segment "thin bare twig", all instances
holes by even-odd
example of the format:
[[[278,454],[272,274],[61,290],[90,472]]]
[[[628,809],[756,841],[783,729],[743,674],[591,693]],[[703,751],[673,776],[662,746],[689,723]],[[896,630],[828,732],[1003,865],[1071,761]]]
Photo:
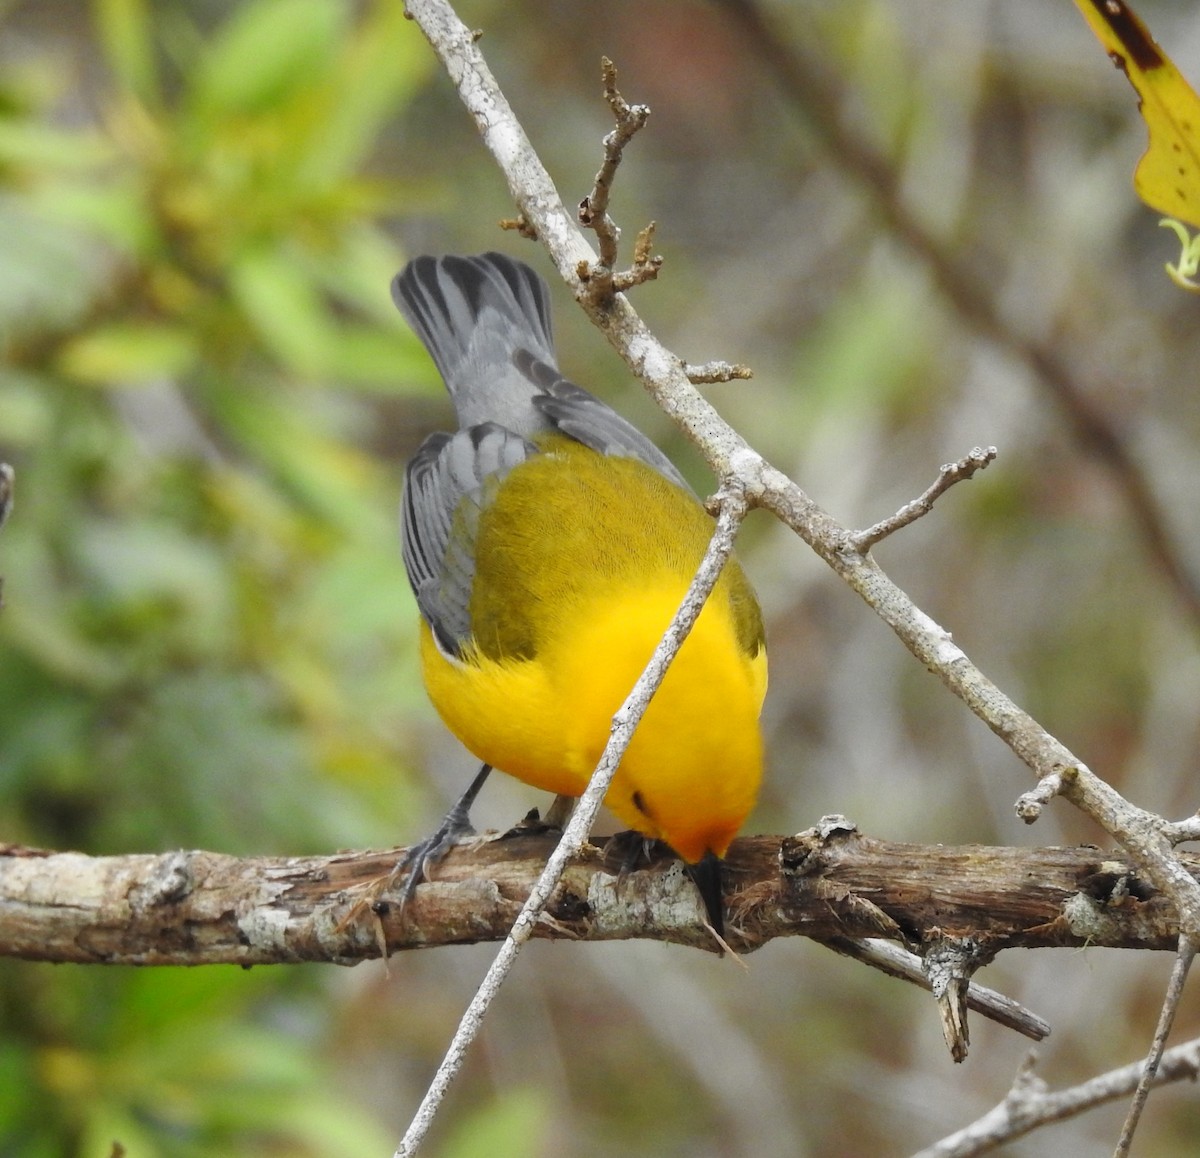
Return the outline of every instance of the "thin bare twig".
[[[1162,1060],[1169,1032],[1180,1003],[1186,979],[1196,953],[1196,944],[1186,936],[1182,936],[1149,1054],[1143,1065],[1141,1074],[1114,1153],[1114,1158],[1128,1158],[1134,1135]]]
[[[477,1036],[491,1003],[507,977],[521,948],[529,939],[568,862],[579,854],[635,729],[673,659],[692,628],[732,552],[734,539],[749,508],[737,482],[732,480],[720,488],[720,511],[712,538],[683,601],[649,663],[615,717],[608,743],[567,827],[467,1009],[441,1063],[393,1158],[409,1158],[416,1154],[465,1058],[466,1052]]]
[[[934,987],[925,964],[922,958],[891,942],[875,938],[857,939],[822,939],[820,943],[840,954],[932,992]],[[1043,1040],[1051,1031],[1050,1024],[1007,996],[971,980],[966,989],[966,1005],[988,1018],[1034,1040]]]
[[[581,200],[578,208],[579,222],[596,234],[603,270],[598,272],[599,277],[610,276],[615,269],[620,231],[608,213],[612,182],[620,164],[625,146],[645,124],[650,114],[649,106],[641,104],[629,105],[616,87],[617,69],[610,59],[603,57],[601,63],[605,99],[614,117],[615,127],[603,140],[604,160],[595,178],[592,191]]]
[[[853,534],[850,539],[855,549],[863,554],[888,536],[906,527],[931,511],[936,500],[956,483],[968,480],[996,459],[998,452],[995,446],[985,448],[977,447],[956,462],[942,465],[936,480],[924,493],[903,506],[895,514],[871,527]]]
[[[1076,1086],[1055,1093],[1049,1092],[1045,1082],[1033,1073],[1037,1052],[1031,1050],[1020,1067],[1009,1092],[1001,1103],[975,1122],[916,1154],[911,1158],[971,1158],[988,1153],[1043,1126],[1070,1118],[1127,1095],[1137,1086],[1144,1064],[1137,1062],[1098,1076]],[[1200,1042],[1199,1038],[1166,1051],[1153,1081],[1155,1086],[1200,1076]]]

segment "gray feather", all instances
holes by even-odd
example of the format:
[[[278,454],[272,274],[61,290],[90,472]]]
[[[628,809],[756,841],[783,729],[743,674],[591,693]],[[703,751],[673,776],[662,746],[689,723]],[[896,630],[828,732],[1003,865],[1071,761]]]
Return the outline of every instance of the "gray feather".
[[[489,500],[489,494],[511,469],[539,451],[532,443],[494,423],[483,423],[452,435],[439,433],[428,436],[408,466],[402,500],[401,533],[403,559],[421,614],[430,625],[442,651],[457,657],[471,636],[469,607],[474,576],[474,548],[480,513]]]
[[[544,392],[534,397],[533,404],[558,431],[603,454],[637,459],[656,470],[683,489],[690,490],[687,483],[671,461],[655,444],[631,423],[596,397],[555,372],[555,380],[544,385]]]

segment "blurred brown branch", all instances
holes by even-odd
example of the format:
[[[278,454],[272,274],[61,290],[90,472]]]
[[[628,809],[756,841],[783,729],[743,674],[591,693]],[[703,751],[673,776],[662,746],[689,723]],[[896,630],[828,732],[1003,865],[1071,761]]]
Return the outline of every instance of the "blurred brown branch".
[[[558,839],[558,833],[487,834],[452,851],[402,917],[384,903],[375,914],[360,903],[392,868],[403,850],[352,851],[317,857],[239,858],[199,850],[103,857],[0,845],[0,956],[57,962],[120,964],[277,964],[316,961],[351,964],[388,952],[503,939]],[[840,828],[830,835],[760,836],[737,839],[730,850],[726,883],[730,945],[743,954],[785,935],[827,940],[880,937],[902,942],[918,953],[930,945],[971,939],[982,962],[1005,949],[1090,946],[1174,950],[1180,930],[1172,906],[1126,856],[1085,847],[1020,849],[979,846],[928,846],[880,841]],[[535,933],[538,937],[571,940],[651,939],[714,950],[699,902],[677,859],[663,859],[618,881],[605,867],[603,847],[588,844],[569,865]],[[1191,875],[1200,877],[1200,855],[1184,857]],[[358,907],[362,919],[346,920]]]
[[[0,463],[0,527],[2,527],[13,507],[15,484],[15,473],[12,467],[6,463]],[[3,577],[0,575],[0,608],[3,608]]]

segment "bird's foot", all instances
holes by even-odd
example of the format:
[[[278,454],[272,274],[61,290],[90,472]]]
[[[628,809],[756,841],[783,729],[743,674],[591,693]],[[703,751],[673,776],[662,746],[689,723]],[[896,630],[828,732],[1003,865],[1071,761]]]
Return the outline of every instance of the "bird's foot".
[[[666,843],[633,831],[619,832],[610,838],[605,849],[603,861],[606,870],[615,874],[617,879],[616,889],[618,897],[628,874],[666,857],[677,858],[677,854]],[[684,863],[685,872],[696,887],[702,901],[708,921],[720,939],[724,934],[722,861],[710,853],[694,864]]]
[[[403,912],[411,901],[419,884],[430,879],[430,873],[452,848],[476,831],[470,821],[470,808],[491,771],[490,765],[484,764],[467,789],[430,836],[408,848],[401,859],[379,886],[373,903],[378,906],[385,898]],[[392,896],[400,880],[404,880],[397,894]]]
[[[616,886],[618,897],[628,875],[665,857],[673,857],[677,855],[663,842],[634,831],[623,831],[610,836],[605,846],[602,863],[606,871],[614,874],[618,880]]]

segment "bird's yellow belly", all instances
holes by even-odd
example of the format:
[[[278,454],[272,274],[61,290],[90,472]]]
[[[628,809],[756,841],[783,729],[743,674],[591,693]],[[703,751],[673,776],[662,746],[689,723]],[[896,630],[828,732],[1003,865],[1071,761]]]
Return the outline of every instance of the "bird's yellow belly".
[[[655,587],[612,591],[570,609],[569,620],[535,659],[498,661],[470,655],[461,663],[445,659],[426,628],[422,633],[423,672],[431,698],[447,725],[478,758],[540,789],[573,796],[582,793],[608,739],[612,718],[644,668],[683,596],[687,585],[672,580]],[[765,652],[749,658],[738,647],[732,625],[720,606],[707,605],[641,722],[606,800],[624,824],[654,837],[668,837],[679,850],[681,817],[675,816],[663,829],[638,806],[646,797],[694,802],[697,847],[728,843],[754,803],[762,768],[757,720],[766,684]]]
[[[538,788],[567,795],[579,795],[588,776],[568,763],[562,706],[555,704],[554,686],[546,665],[538,660],[493,660],[481,657],[461,662],[449,660],[437,650],[428,626],[422,623],[421,654],[425,684],[433,704],[448,727],[477,758]]]

